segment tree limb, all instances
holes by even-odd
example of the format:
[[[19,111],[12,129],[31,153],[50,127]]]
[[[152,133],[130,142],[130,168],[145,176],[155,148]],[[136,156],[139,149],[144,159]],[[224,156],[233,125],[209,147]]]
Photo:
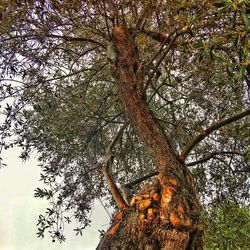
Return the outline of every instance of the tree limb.
[[[162,62],[172,47],[172,46],[176,40],[179,35],[177,32],[174,35],[174,36],[170,42],[169,42],[168,46],[163,54],[158,61],[151,74],[149,75],[148,80],[147,80],[143,89],[143,94],[145,93],[154,75]]]
[[[135,180],[128,183],[126,183],[126,187],[127,186],[131,188],[136,185],[145,180],[158,174],[158,171],[153,171],[155,172],[150,173]]]
[[[104,9],[104,14],[105,22],[108,34],[109,38],[110,40],[111,38],[111,34],[108,23],[107,12],[105,1],[102,1]]]
[[[204,162],[207,161],[212,158],[216,155],[225,154],[235,155],[236,154],[241,156],[245,155],[243,153],[236,151],[215,151],[210,153],[201,159],[192,162],[186,163],[186,166],[193,166]],[[150,173],[135,180],[125,184],[127,187],[132,188],[136,185],[143,181],[148,179],[156,175],[158,175],[159,172],[158,171],[154,171]]]
[[[171,49],[178,37],[184,34],[189,32],[189,29],[185,27],[184,27],[180,30],[176,30],[166,37],[165,38],[162,45],[160,49],[153,58],[152,58],[147,66],[148,69],[148,67],[163,49],[166,43],[168,43],[168,45],[164,52],[158,61],[152,72],[149,76],[147,81],[146,82],[143,90],[143,94],[145,93],[154,75],[158,69],[160,65],[168,53]],[[172,36],[172,40],[171,38]]]
[[[160,49],[152,56],[150,60],[147,64],[146,68],[149,69],[150,67],[150,66],[162,51],[163,50],[165,45],[169,43],[171,43],[171,38],[176,32],[177,31],[173,32],[167,36],[166,36],[164,40],[160,42],[162,43]]]
[[[106,151],[105,158],[105,163],[102,165],[101,170],[103,174],[108,186],[111,193],[117,205],[120,210],[124,210],[128,205],[127,204],[124,200],[120,193],[118,188],[114,181],[111,170],[112,169],[113,159],[112,150],[113,148],[116,144],[118,140],[121,136],[124,130],[127,126],[129,124],[125,123],[119,130],[112,142],[109,145]]]
[[[180,158],[184,161],[187,157],[191,150],[201,141],[213,132],[226,125],[250,115],[250,109],[248,109],[236,115],[226,119],[224,119],[216,123],[215,123],[208,128],[202,131],[190,141],[190,142],[182,152],[180,155]]]
[[[106,155],[112,154],[112,150],[113,148],[116,144],[118,140],[121,136],[123,133],[123,132],[128,125],[128,123],[125,123],[120,129],[113,140],[109,145],[106,151]]]
[[[212,152],[207,155],[203,158],[196,161],[190,162],[185,165],[189,166],[193,166],[204,162],[209,160],[215,156],[216,155],[224,154],[228,154],[235,155],[235,154],[243,156],[243,153],[241,153],[237,151],[214,151],[216,152]]]

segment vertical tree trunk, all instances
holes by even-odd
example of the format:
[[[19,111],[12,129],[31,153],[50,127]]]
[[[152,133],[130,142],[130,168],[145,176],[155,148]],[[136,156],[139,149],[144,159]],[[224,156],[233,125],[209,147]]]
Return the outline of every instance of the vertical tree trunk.
[[[112,32],[115,45],[118,53],[117,72],[117,76],[119,80],[120,99],[125,113],[136,132],[143,142],[148,152],[151,156],[155,163],[159,172],[155,182],[149,185],[139,194],[133,198],[128,209],[121,211],[115,216],[113,224],[102,239],[97,249],[165,249],[172,250],[187,249],[203,249],[203,227],[200,216],[200,209],[193,184],[193,178],[183,162],[179,158],[171,147],[169,142],[162,129],[155,119],[152,113],[140,94],[136,69],[139,62],[132,36],[125,27],[115,27]]]

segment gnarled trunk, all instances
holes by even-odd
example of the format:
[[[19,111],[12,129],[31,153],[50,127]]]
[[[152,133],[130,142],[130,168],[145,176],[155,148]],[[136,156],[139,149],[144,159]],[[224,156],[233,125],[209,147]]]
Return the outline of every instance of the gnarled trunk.
[[[115,27],[113,30],[113,38],[118,54],[118,59],[116,67],[116,74],[119,80],[120,98],[125,113],[138,135],[141,139],[156,165],[159,173],[154,182],[145,186],[141,192],[135,197],[132,200],[129,207],[117,213],[113,223],[100,242],[97,249],[166,249],[170,250],[189,249],[203,249],[203,226],[200,217],[200,210],[193,184],[193,178],[183,162],[179,158],[171,147],[159,124],[158,124],[149,108],[141,95],[138,78],[136,70],[139,64],[138,56],[134,47],[133,39],[128,30],[124,27]]]

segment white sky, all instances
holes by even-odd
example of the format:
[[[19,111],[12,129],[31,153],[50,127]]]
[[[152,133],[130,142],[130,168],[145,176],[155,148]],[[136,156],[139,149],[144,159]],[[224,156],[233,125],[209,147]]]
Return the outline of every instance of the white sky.
[[[47,206],[47,203],[45,199],[34,198],[34,189],[42,184],[38,181],[40,177],[40,171],[37,162],[34,158],[25,163],[23,163],[19,157],[18,149],[12,148],[0,155],[8,165],[5,169],[0,169],[0,250],[74,250],[91,250],[95,249],[99,241],[99,234],[98,229],[105,230],[108,223],[109,219],[106,213],[99,203],[96,203],[92,214],[92,222],[91,227],[83,231],[83,237],[79,236],[75,236],[75,232],[73,231],[74,225],[66,226],[66,242],[60,244],[58,243],[52,243],[51,239],[49,235],[45,236],[45,239],[36,238],[37,227],[36,229],[37,218],[41,212],[43,214]]]

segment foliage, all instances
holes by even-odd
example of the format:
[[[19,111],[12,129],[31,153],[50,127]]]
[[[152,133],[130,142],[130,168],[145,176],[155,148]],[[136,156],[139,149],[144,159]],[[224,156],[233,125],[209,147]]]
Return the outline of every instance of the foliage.
[[[222,119],[227,118],[248,108],[250,103],[249,22],[249,2],[244,0],[226,1],[209,1],[205,0],[181,1],[121,1],[75,1],[63,0],[34,1],[3,1],[0,6],[1,36],[0,60],[2,67],[0,90],[2,106],[1,114],[6,117],[0,128],[2,151],[15,144],[23,149],[21,158],[26,160],[33,149],[39,153],[40,165],[42,169],[41,181],[48,185],[46,189],[37,188],[35,196],[49,199],[51,203],[51,210],[39,219],[39,232],[43,235],[44,230],[50,228],[53,239],[63,240],[63,224],[68,222],[67,212],[72,211],[81,229],[88,225],[92,202],[96,199],[106,199],[106,206],[114,206],[100,171],[99,164],[105,153],[108,146],[121,126],[127,122],[119,103],[118,83],[109,75],[106,49],[111,39],[111,30],[117,24],[126,24],[134,36],[136,49],[140,52],[140,60],[144,68],[143,77],[147,87],[145,99],[178,153],[180,153],[196,134]],[[232,124],[223,127],[204,139],[189,155],[187,163],[207,158],[207,160],[190,166],[195,177],[201,201],[211,201],[224,195],[244,203],[248,196],[247,177],[249,165],[246,160],[246,153],[249,148],[249,119],[245,118]],[[117,183],[125,183],[153,171],[154,165],[132,128],[128,125],[113,151],[114,157],[113,176]],[[182,33],[172,44],[168,51],[168,45],[177,31]]]
[[[249,244],[250,240],[249,236],[250,224],[250,210],[243,206],[238,205],[233,203],[227,202],[226,204],[222,204],[216,205],[208,216],[207,222],[208,226],[207,228],[206,243],[205,249],[209,250],[222,249],[234,250],[235,249],[245,250],[249,249]]]

